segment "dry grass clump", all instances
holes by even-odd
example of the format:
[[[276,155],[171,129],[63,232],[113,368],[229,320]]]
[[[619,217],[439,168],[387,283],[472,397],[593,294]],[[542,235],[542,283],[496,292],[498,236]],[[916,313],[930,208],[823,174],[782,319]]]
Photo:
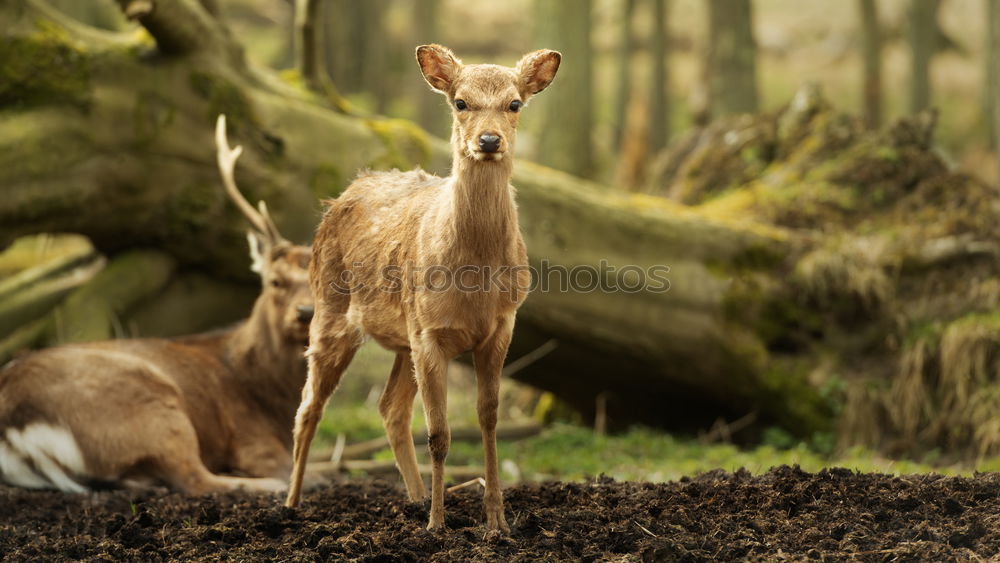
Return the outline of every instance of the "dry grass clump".
[[[882,263],[886,245],[881,239],[873,237],[844,237],[835,239],[829,243],[811,251],[803,256],[795,267],[794,278],[808,300],[824,308],[833,307],[848,310],[859,310],[871,314],[888,310],[893,299],[895,286]]]
[[[950,322],[940,334],[925,334],[908,346],[900,356],[898,374],[885,398],[885,408],[894,429],[909,450],[938,444],[951,452],[969,452],[981,457],[1000,454],[1000,338],[1000,316],[989,314],[971,314]]]

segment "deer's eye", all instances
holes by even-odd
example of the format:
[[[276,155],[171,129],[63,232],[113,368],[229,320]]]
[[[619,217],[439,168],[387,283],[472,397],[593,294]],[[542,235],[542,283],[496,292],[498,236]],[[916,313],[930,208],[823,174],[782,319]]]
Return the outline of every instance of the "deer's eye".
[[[274,278],[270,281],[270,285],[275,288],[283,287],[283,283],[280,279]]]
[[[510,103],[509,110],[512,112],[518,112],[521,107],[522,107],[523,103],[519,100],[515,100]]]
[[[467,109],[468,107],[465,101],[461,99],[459,99],[454,102],[455,106],[459,111],[463,111]]]

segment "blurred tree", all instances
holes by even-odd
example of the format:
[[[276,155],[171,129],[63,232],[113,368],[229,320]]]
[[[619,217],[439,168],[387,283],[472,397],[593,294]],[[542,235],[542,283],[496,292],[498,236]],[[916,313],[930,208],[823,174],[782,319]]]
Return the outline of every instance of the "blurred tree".
[[[535,114],[541,116],[536,159],[545,164],[584,177],[592,177],[595,171],[591,135],[593,127],[593,85],[592,48],[590,38],[592,18],[592,0],[581,0],[570,2],[558,2],[547,0],[537,0],[535,14],[537,45],[562,52],[565,63],[561,66],[551,91],[534,102],[543,109]]]
[[[309,89],[324,96],[339,111],[347,111],[347,105],[337,91],[328,74],[328,66],[325,61],[327,50],[324,46],[324,32],[326,28],[321,24],[326,14],[326,3],[319,0],[296,0],[294,7],[294,17],[293,21],[294,35],[293,39],[295,66],[302,80]]]
[[[303,81],[315,90],[320,90],[322,78],[326,73],[325,65],[322,61],[326,51],[322,48],[322,30],[317,30],[318,20],[322,5],[320,0],[296,0],[295,4],[294,27],[294,52],[297,69]]]
[[[990,96],[989,100],[992,120],[991,136],[998,166],[998,178],[1000,178],[1000,0],[987,0],[988,42],[988,48],[986,52],[986,57],[989,66],[987,75],[988,89]]]
[[[347,24],[346,18],[342,17],[347,0],[326,0],[326,9],[322,21],[325,54],[324,60],[333,81],[343,93],[353,93],[356,85],[346,79],[350,64],[347,54],[348,50]]]
[[[737,113],[752,113],[758,110],[758,99],[756,75],[756,46],[753,33],[752,5],[750,0],[708,0],[708,46],[703,71],[709,99],[709,111],[712,118]]]
[[[989,139],[990,146],[995,150],[1000,146],[1000,121],[997,117],[1000,107],[997,103],[997,98],[1000,94],[998,87],[1000,83],[1000,0],[986,0],[986,42],[983,59],[986,63],[986,68],[983,69],[983,113],[989,126],[989,130],[986,135]]]
[[[940,0],[911,0],[908,14],[909,24],[909,38],[911,57],[910,112],[916,113],[929,107],[931,98],[930,64],[933,56],[937,50],[936,46],[939,34],[937,23],[937,16]]]
[[[669,44],[668,21],[666,0],[652,0],[653,6],[653,27],[651,36],[650,51],[651,59],[650,108],[649,115],[650,123],[648,133],[648,153],[654,155],[666,147],[670,132],[670,123],[669,78],[667,72],[667,61],[669,54]]]
[[[443,137],[447,137],[449,131],[448,124],[448,112],[440,110],[443,106],[441,96],[428,88],[425,82],[415,75],[413,80],[409,81],[414,89],[414,100],[416,100],[416,121],[424,128],[433,134]],[[414,34],[412,42],[413,46],[431,43],[443,43],[438,24],[440,0],[414,0],[413,6],[414,14]]]
[[[625,133],[626,125],[627,107],[630,101],[632,75],[631,64],[634,52],[634,43],[633,39],[634,27],[632,21],[636,0],[621,0],[621,18],[618,59],[618,72],[616,94],[615,120],[614,124],[615,146],[616,150],[620,150],[623,141],[622,137]]]
[[[333,81],[344,93],[351,94],[365,93],[371,96],[375,112],[384,113],[390,97],[389,85],[391,81],[386,77],[386,49],[387,37],[383,19],[388,5],[386,0],[329,0],[325,22],[327,59]]]
[[[875,0],[859,0],[859,11],[861,27],[862,53],[864,67],[863,76],[864,83],[863,98],[864,117],[867,126],[872,129],[877,128],[881,125],[881,95],[882,87],[881,83],[882,65],[881,61],[882,39],[877,8]]]

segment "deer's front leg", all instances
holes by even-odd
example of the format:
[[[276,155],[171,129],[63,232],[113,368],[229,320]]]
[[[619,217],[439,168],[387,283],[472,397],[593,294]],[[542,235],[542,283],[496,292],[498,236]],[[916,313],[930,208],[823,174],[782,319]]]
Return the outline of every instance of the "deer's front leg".
[[[446,376],[447,358],[438,342],[429,333],[420,336],[420,344],[413,348],[412,354],[416,370],[418,384],[421,394],[428,431],[428,447],[432,463],[432,486],[430,518],[427,529],[432,531],[444,529],[444,465],[450,446],[450,432],[447,419],[447,381]]]
[[[477,408],[482,437],[484,453],[484,464],[486,485],[484,495],[487,531],[509,533],[509,527],[505,520],[499,479],[496,443],[496,430],[500,379],[503,365],[511,338],[513,327],[513,315],[501,319],[501,324],[490,338],[474,351],[474,360],[477,377]]]

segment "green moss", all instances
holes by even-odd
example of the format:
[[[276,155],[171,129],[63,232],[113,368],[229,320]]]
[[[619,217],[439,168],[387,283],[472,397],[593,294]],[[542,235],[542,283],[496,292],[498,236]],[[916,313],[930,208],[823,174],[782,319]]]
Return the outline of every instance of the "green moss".
[[[65,31],[49,22],[41,21],[37,24],[37,31],[27,36],[16,36],[0,37],[0,108],[20,109],[35,106],[51,104],[66,104],[87,112],[91,104],[90,83],[90,57],[78,46],[72,43]]]
[[[908,328],[905,334],[903,343],[905,348],[913,347],[917,342],[924,341],[931,343],[935,343],[939,342],[944,329],[944,324],[938,320],[932,320],[915,323]]]
[[[170,199],[165,209],[168,216],[166,223],[171,231],[168,236],[172,238],[179,237],[195,237],[200,233],[205,232],[214,222],[218,221],[218,214],[222,209],[222,192],[216,186],[200,185],[193,185],[178,191],[176,196]]]
[[[154,251],[131,251],[115,257],[102,272],[70,295],[56,311],[50,341],[63,342],[98,341],[121,335],[120,318],[139,301],[157,293],[165,286],[173,273],[176,263],[169,255]]]
[[[318,198],[324,198],[333,197],[339,194],[345,187],[345,181],[344,176],[338,167],[330,163],[323,163],[316,168],[311,177],[310,182],[311,192]]]
[[[366,124],[385,146],[386,152],[370,163],[370,167],[378,169],[391,168],[408,169],[416,165],[427,167],[431,158],[431,149],[429,140],[425,132],[418,126],[411,121],[396,119],[382,119],[380,120],[366,120]]]
[[[156,91],[142,90],[137,93],[133,113],[136,135],[141,139],[152,140],[163,130],[169,128],[176,116],[176,108],[169,99]]]
[[[900,156],[899,151],[892,147],[883,145],[878,148],[875,153],[877,157],[890,162],[895,163],[900,160]]]
[[[811,438],[818,433],[829,432],[832,428],[840,397],[836,387],[828,387],[819,388],[810,383],[809,376],[815,364],[815,359],[810,357],[772,357],[768,363],[767,368],[760,373],[759,382],[761,391],[759,398],[766,412],[778,413],[781,417],[778,421],[785,429],[799,437]]]
[[[976,313],[965,315],[956,319],[949,324],[947,328],[963,328],[980,327],[993,330],[1000,332],[1000,312],[990,312],[988,313]]]
[[[208,109],[206,117],[212,123],[219,114],[225,114],[230,127],[238,123],[248,123],[256,126],[259,121],[251,103],[240,87],[220,77],[205,72],[195,71],[190,74],[190,84],[195,93],[208,101]]]
[[[303,91],[307,91],[308,89],[298,69],[293,68],[282,70],[277,74],[281,80],[290,86]]]

